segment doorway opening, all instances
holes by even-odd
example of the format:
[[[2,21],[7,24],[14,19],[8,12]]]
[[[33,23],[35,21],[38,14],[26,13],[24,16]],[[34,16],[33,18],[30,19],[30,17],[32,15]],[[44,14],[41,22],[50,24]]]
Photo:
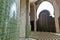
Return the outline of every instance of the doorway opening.
[[[37,13],[37,31],[44,32],[56,32],[55,23],[55,18],[54,13],[54,9],[53,5],[49,2],[47,1],[45,1],[41,3],[38,8]]]
[[[51,16],[50,17],[50,12],[47,10],[42,10],[39,15],[38,17],[37,24],[37,31],[44,32],[56,32],[55,23],[55,19],[54,21],[55,18]]]

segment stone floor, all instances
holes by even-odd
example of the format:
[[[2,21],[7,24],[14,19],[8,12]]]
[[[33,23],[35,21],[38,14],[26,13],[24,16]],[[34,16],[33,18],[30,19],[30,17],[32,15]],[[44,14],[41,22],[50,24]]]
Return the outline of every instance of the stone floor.
[[[43,32],[32,32],[31,37],[39,40],[60,40],[60,34],[59,33],[55,33]]]
[[[37,39],[29,38],[20,38],[20,40],[35,40]]]
[[[20,38],[20,40],[60,40],[60,33],[55,33],[43,32],[32,32],[31,34],[31,38]]]

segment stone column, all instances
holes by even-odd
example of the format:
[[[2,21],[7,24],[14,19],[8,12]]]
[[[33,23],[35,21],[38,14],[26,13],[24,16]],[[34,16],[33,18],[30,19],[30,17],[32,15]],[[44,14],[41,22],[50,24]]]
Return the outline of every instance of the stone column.
[[[20,3],[20,10],[21,8],[20,12],[21,10],[20,17],[20,37],[22,38],[29,37],[31,28],[30,27],[30,19],[29,15],[30,11],[30,5],[29,0],[21,0]]]
[[[59,15],[59,6],[58,5],[54,0],[53,3],[55,10],[54,8],[55,16],[55,20],[56,32],[59,33],[60,32],[59,23],[58,19]]]
[[[33,3],[34,7],[34,32],[36,32],[37,26],[36,28],[36,24],[37,16],[36,7],[35,3]]]
[[[59,23],[58,19],[59,15],[59,8],[57,4],[55,2],[55,20],[56,32],[59,33],[60,32]]]
[[[34,30],[36,33],[36,19],[37,15],[36,10],[36,6],[34,2],[32,4],[31,2],[30,8],[30,12],[31,10],[30,15],[30,20],[33,21],[34,21]],[[32,26],[32,28],[33,28],[33,27]]]
[[[55,19],[56,31],[58,34],[60,31],[59,26],[59,22],[57,17],[55,17]]]
[[[25,38],[25,34],[26,22],[26,0],[20,0],[20,38]]]
[[[30,5],[29,0],[26,0],[26,38],[29,38],[31,33],[31,29],[30,22]]]

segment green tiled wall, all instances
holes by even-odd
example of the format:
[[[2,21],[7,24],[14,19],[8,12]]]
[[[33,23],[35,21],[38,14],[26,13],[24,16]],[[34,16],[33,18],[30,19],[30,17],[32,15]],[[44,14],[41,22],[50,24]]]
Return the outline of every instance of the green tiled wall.
[[[18,35],[19,32],[18,31],[20,30],[18,28],[19,28],[19,26],[17,26],[18,24],[17,22],[19,20],[18,17],[17,17],[18,16],[17,10],[16,13],[14,11],[12,15],[10,15],[11,12],[10,11],[11,11],[11,6],[13,5],[13,3],[15,3],[15,1],[14,0],[0,0],[0,40],[17,40],[17,38],[20,37]],[[12,16],[11,18],[10,16]],[[17,16],[14,15],[17,15]],[[13,15],[13,16],[12,15]]]

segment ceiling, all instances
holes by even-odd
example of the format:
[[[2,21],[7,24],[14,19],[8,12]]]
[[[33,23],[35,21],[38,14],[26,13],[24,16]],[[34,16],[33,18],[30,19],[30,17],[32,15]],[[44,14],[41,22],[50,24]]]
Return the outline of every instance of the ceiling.
[[[30,1],[30,3],[38,1],[36,0],[28,0]]]

